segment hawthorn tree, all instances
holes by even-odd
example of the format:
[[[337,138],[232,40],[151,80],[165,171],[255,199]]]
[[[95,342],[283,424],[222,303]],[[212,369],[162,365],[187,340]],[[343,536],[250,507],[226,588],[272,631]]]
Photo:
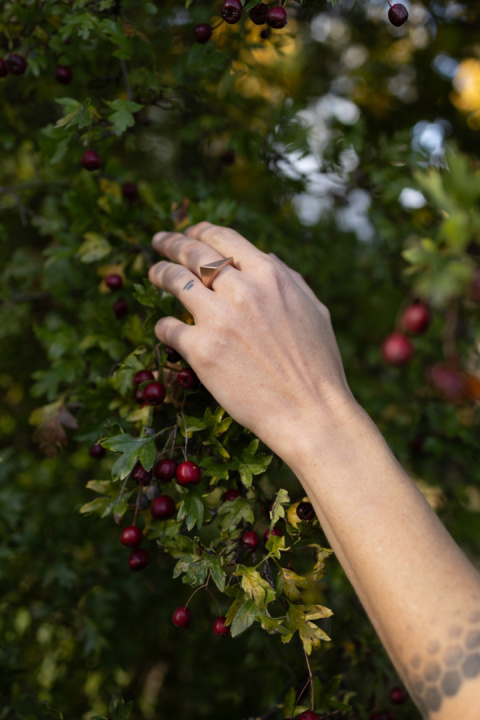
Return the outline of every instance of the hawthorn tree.
[[[153,329],[160,315],[190,318],[174,298],[152,288],[145,276],[156,257],[149,241],[156,230],[181,230],[201,220],[234,227],[264,250],[274,252],[301,272],[331,310],[351,388],[465,551],[478,562],[480,475],[477,468],[478,351],[480,172],[475,150],[480,113],[475,31],[480,4],[419,3],[408,6],[409,20],[394,24],[387,3],[308,0],[278,6],[250,3],[163,2],[29,0],[4,3],[0,13],[1,173],[0,192],[2,351],[0,431],[5,440],[0,466],[1,585],[0,718],[139,718],[186,717],[287,718],[311,711],[324,718],[418,718],[327,541],[296,478],[253,435],[231,421],[176,352],[157,343]]]

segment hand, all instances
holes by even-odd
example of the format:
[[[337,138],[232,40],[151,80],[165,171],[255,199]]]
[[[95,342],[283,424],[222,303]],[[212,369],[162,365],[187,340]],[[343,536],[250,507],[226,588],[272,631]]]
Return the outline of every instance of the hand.
[[[338,418],[337,409],[354,404],[346,379],[327,308],[320,302],[299,274],[289,268],[275,256],[263,253],[234,230],[203,222],[187,230],[186,234],[161,232],[153,238],[154,249],[174,262],[161,261],[150,269],[149,278],[154,285],[176,296],[193,316],[196,324],[190,326],[173,317],[162,318],[156,325],[156,334],[160,341],[176,349],[193,368],[202,382],[220,404],[237,422],[248,428],[287,462],[297,438],[311,427],[329,429],[333,417]],[[199,278],[201,265],[232,256],[236,267],[226,266],[216,278],[211,289],[207,289]]]

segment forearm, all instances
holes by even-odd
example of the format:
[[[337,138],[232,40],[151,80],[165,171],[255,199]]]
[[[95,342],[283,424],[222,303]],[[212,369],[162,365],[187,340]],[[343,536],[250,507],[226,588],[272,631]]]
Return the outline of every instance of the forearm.
[[[434,717],[440,720],[480,718],[480,576],[454,542],[414,484],[396,461],[382,437],[368,416],[353,401],[347,409],[343,405],[327,428],[324,420],[316,432],[313,426],[302,434],[303,441],[293,457],[286,458],[303,484],[332,547],[345,570],[399,673],[425,717]]]

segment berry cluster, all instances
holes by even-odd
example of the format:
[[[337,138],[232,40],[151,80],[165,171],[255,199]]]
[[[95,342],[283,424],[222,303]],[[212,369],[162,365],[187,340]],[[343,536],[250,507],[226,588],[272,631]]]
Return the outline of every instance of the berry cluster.
[[[249,17],[252,22],[257,25],[267,25],[271,28],[276,29],[280,29],[286,26],[288,19],[287,13],[284,7],[277,5],[270,7],[266,4],[261,2],[252,8],[249,12]],[[221,10],[221,14],[224,21],[228,24],[235,24],[239,22],[243,14],[243,6],[241,0],[224,0]],[[212,26],[206,23],[202,23],[195,26],[194,31],[194,35],[197,41],[202,44],[208,42],[212,35],[213,30]]]
[[[414,346],[406,333],[419,336],[426,332],[431,323],[431,314],[426,304],[421,301],[407,307],[400,320],[400,329],[387,336],[382,345],[381,350],[382,356],[385,362],[393,366],[404,366],[410,363],[414,355]],[[436,364],[429,369],[427,375],[428,381],[440,394],[446,400],[454,403],[468,400],[472,395],[469,376],[458,368],[453,360],[444,364]]]

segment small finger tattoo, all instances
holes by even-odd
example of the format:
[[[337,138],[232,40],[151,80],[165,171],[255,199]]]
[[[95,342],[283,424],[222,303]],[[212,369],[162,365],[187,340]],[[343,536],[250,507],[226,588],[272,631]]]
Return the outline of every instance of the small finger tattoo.
[[[183,289],[185,290],[189,290],[193,287],[194,283],[194,280],[190,280],[184,287]]]

